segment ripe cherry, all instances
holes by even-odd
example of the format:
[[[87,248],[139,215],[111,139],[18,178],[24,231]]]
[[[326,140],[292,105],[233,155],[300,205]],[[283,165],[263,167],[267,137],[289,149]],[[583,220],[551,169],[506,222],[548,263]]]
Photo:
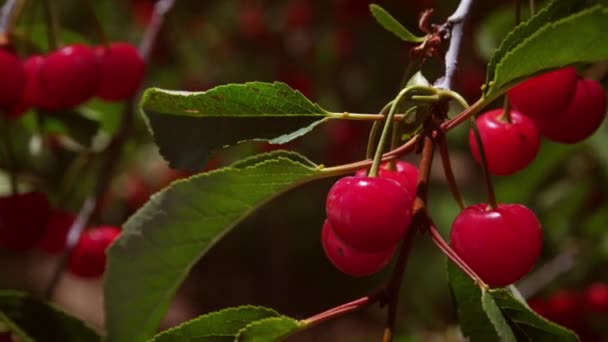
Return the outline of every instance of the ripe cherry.
[[[15,251],[24,251],[33,248],[38,243],[44,231],[50,212],[50,208],[45,194],[38,192],[29,192],[0,198],[0,247]]]
[[[367,276],[376,272],[383,268],[390,260],[396,248],[392,247],[378,252],[366,253],[354,249],[343,242],[335,233],[328,220],[325,220],[322,231],[322,246],[328,258],[335,267],[342,272],[348,275],[359,277]]]
[[[586,306],[590,311],[603,314],[608,313],[608,284],[599,282],[593,284],[588,287],[585,293],[585,300]]]
[[[91,278],[101,276],[105,270],[106,258],[106,251],[109,246],[120,234],[120,229],[112,226],[103,226],[84,231],[81,236],[73,252],[70,257],[68,265],[69,270],[74,274],[81,277]]]
[[[579,78],[574,96],[565,109],[550,119],[537,120],[537,124],[541,133],[550,140],[563,143],[576,143],[590,136],[602,123],[606,115],[606,95],[601,85],[594,80]]]
[[[489,171],[494,174],[501,175],[507,175],[512,174],[524,168],[535,158],[540,146],[540,133],[532,120],[515,109],[510,111],[510,122],[503,118],[503,109],[496,109],[486,112],[477,118],[476,122],[484,149]],[[472,128],[469,133],[469,145],[473,155],[477,162],[480,163],[480,156],[477,142]]]
[[[101,82],[96,94],[101,98],[108,101],[118,101],[125,100],[133,96],[138,89],[143,79],[146,66],[145,62],[135,47],[129,43],[115,42],[106,47],[99,47],[95,50],[101,62]]]
[[[410,225],[412,214],[411,210],[412,201],[406,190],[396,181],[388,178],[370,177],[344,177],[336,182],[330,190],[326,202],[326,212],[328,220],[336,233],[344,242],[353,248],[363,252],[376,252],[383,251],[396,245],[406,233]]]
[[[5,107],[13,104],[19,101],[25,85],[26,75],[22,63],[19,58],[12,53],[4,49],[0,49],[0,107]]]
[[[41,90],[47,94],[49,98],[52,98],[57,107],[64,108],[70,108],[78,105],[86,101],[95,94],[100,84],[101,78],[101,71],[99,59],[92,49],[86,46],[79,44],[66,46],[48,55],[40,71],[40,82]]]
[[[564,109],[573,97],[576,86],[576,70],[572,67],[567,67],[542,74],[522,82],[508,91],[508,98],[513,107],[525,115],[536,119],[553,117]]]
[[[379,177],[393,179],[403,186],[413,200],[416,194],[417,181],[418,177],[418,168],[413,164],[403,161],[395,161],[395,170],[389,170],[389,163],[382,164],[379,170]],[[355,175],[357,177],[365,177],[367,174],[367,170],[358,170]]]
[[[536,262],[540,254],[542,246],[542,233],[540,223],[532,211],[520,204],[499,204],[497,209],[490,209],[487,204],[478,204],[466,208],[459,214],[453,223],[450,235],[451,239],[451,244],[456,253],[490,286],[501,287],[514,283],[527,274]]]
[[[578,293],[572,290],[560,290],[547,299],[547,307],[548,311],[547,318],[559,324],[573,328],[578,326],[581,320],[581,315],[583,312],[582,298]]]
[[[38,249],[51,254],[61,253],[65,248],[70,227],[71,227],[75,220],[75,216],[68,211],[57,209],[52,212],[49,218],[43,235],[38,245]]]

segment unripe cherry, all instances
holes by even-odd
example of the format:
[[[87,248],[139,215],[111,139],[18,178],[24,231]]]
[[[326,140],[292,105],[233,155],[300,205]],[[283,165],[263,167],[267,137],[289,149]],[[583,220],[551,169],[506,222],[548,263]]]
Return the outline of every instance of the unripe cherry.
[[[510,110],[510,123],[502,117],[503,109],[496,109],[487,112],[479,116],[476,121],[483,146],[488,166],[489,172],[498,175],[507,175],[512,174],[526,167],[536,156],[540,146],[540,133],[532,120],[515,109]],[[469,133],[469,146],[475,159],[479,164],[481,161],[478,145],[472,128]]]
[[[453,223],[450,235],[453,249],[488,285],[495,287],[501,287],[509,285],[517,281],[530,271],[540,255],[542,247],[542,233],[540,223],[532,211],[520,204],[500,204],[494,209],[489,209],[487,204],[478,204],[466,208],[459,214]]]
[[[576,87],[576,69],[573,67],[568,67],[547,72],[524,81],[514,87],[508,91],[508,98],[513,107],[525,115],[536,119],[553,117],[567,106],[574,94]]]
[[[378,173],[379,177],[393,179],[403,186],[413,200],[416,195],[416,191],[418,175],[418,168],[413,164],[403,161],[395,161],[395,171],[389,169],[389,163],[385,163],[381,165]],[[367,176],[367,170],[363,169],[355,173],[355,177],[363,177]]]
[[[326,203],[326,210],[327,218],[339,238],[353,248],[363,252],[379,252],[394,246],[403,238],[409,228],[412,216],[411,208],[412,202],[410,196],[400,183],[391,179],[375,177],[344,177],[336,182],[329,191]]]
[[[40,192],[29,192],[0,198],[0,248],[5,248],[14,251],[25,251],[36,246],[44,231],[50,212],[50,207],[45,194]]]
[[[106,251],[109,246],[120,234],[120,229],[112,226],[103,226],[84,231],[81,236],[69,259],[68,266],[70,272],[78,276],[88,278],[98,277],[104,274],[106,262]]]
[[[375,273],[384,267],[390,260],[396,248],[392,247],[382,251],[369,253],[360,252],[344,243],[335,233],[328,220],[325,220],[322,230],[322,246],[329,260],[337,269],[346,274],[356,277],[363,277]]]
[[[45,92],[60,108],[70,108],[83,103],[93,96],[96,92],[100,84],[101,78],[101,71],[99,59],[92,49],[84,45],[78,44],[66,46],[48,55],[40,71],[40,83],[41,91]]]
[[[606,115],[606,95],[601,85],[595,80],[579,78],[574,96],[565,109],[550,119],[544,119],[536,121],[540,131],[543,135],[549,139],[557,142],[570,144],[579,142],[588,137],[596,131],[602,123]]]
[[[22,63],[18,57],[9,51],[0,48],[0,107],[5,107],[17,103],[21,97],[25,85],[26,75]]]
[[[115,42],[106,47],[100,46],[95,51],[99,58],[101,63],[101,80],[97,95],[101,98],[108,101],[118,101],[125,100],[133,96],[139,88],[143,79],[145,72],[146,64],[136,48],[129,43]]]

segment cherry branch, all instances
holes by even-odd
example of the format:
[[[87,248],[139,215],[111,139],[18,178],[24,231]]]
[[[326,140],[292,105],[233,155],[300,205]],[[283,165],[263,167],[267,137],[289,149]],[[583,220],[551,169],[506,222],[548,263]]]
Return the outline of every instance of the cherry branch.
[[[16,22],[20,12],[24,5],[25,0],[7,0],[2,7],[0,11],[0,42],[5,43]]]
[[[350,312],[356,311],[373,304],[381,300],[383,294],[380,292],[375,294],[369,295],[335,307],[306,319],[299,322],[303,328],[308,328],[323,322],[340,316]]]

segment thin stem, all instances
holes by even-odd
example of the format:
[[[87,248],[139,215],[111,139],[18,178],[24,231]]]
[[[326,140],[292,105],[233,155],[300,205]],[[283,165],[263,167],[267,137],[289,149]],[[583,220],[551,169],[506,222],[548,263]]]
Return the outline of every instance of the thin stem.
[[[445,177],[448,183],[448,187],[458,206],[460,210],[464,210],[465,205],[454,176],[452,168],[447,144],[445,134],[438,134],[436,141],[438,145]]]
[[[68,230],[66,245],[66,248],[59,261],[56,265],[51,277],[43,294],[43,298],[47,300],[51,300],[63,272],[63,270],[67,264],[72,253],[79,240],[81,234],[85,228],[96,206],[96,196],[90,196],[83,204],[75,220]]]
[[[530,11],[530,15],[532,16],[536,14],[536,2],[535,0],[531,0],[529,1]]]
[[[139,51],[144,60],[148,60],[151,52],[154,45],[157,40],[158,35],[163,24],[167,14],[175,4],[176,0],[158,0],[155,4],[153,13],[149,24],[139,46]]]
[[[401,140],[401,131],[403,122],[399,121],[394,123],[392,129],[390,148],[390,150],[393,150],[400,146]],[[395,160],[391,160],[388,165],[388,169],[393,171],[396,170],[396,165]]]
[[[356,120],[361,121],[384,121],[386,118],[386,114],[373,114],[351,113],[347,112],[337,113],[333,113],[331,112],[326,114],[329,118],[336,119]],[[393,117],[395,121],[401,120],[405,115],[401,114],[397,114]],[[387,104],[389,107],[392,103],[392,101]]]
[[[25,4],[25,0],[7,0],[3,5],[0,11],[0,41],[7,39],[10,34],[13,30],[16,24],[18,18]]]
[[[483,176],[485,182],[487,194],[488,204],[488,210],[492,210],[498,208],[497,203],[493,185],[486,157],[484,145],[475,121],[472,117],[471,119],[472,127],[476,141],[480,158],[482,168]]]
[[[375,303],[379,301],[382,297],[382,293],[377,293],[367,296],[363,297],[341,305],[330,309],[306,319],[300,321],[300,326],[307,328],[314,326],[328,320],[332,319],[350,312],[356,311]]]
[[[91,0],[86,0],[85,3],[90,16],[97,35],[99,40],[105,47],[109,47],[109,41],[107,37],[106,33],[98,17],[93,4]]]
[[[373,155],[378,132],[382,123],[381,121],[375,121],[369,133],[367,146],[366,153],[366,158],[371,159],[373,158]],[[390,108],[392,101],[384,106],[380,112],[381,117],[386,117],[387,113]]]
[[[55,6],[57,3],[51,0],[43,0],[44,9],[45,13],[45,21],[47,29],[47,36],[49,44],[49,50],[56,50],[61,43],[61,40],[59,30],[59,26],[57,14],[55,11]]]
[[[508,123],[512,123],[511,112],[511,105],[509,100],[508,99],[508,95],[505,94],[503,104],[503,111],[499,117],[498,115],[498,120],[503,121]]]
[[[471,117],[478,113],[484,108],[492,102],[498,95],[496,95],[489,98],[485,97],[480,98],[479,100],[469,107],[451,119],[444,122],[439,128],[444,132],[446,132],[458,126]]]

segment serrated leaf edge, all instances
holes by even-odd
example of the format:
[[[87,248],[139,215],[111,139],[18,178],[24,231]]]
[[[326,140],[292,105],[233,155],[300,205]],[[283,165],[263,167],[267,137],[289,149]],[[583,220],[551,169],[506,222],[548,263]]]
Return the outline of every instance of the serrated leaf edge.
[[[280,336],[278,340],[274,340],[273,342],[280,341],[284,338],[290,335],[303,326],[299,321],[287,316],[281,315],[280,316],[267,318],[255,321],[248,324],[244,327],[239,330],[235,337],[234,342],[242,342],[240,338],[247,330],[254,326],[262,324],[269,321],[278,321],[287,320],[295,323],[295,328],[287,332]]]

